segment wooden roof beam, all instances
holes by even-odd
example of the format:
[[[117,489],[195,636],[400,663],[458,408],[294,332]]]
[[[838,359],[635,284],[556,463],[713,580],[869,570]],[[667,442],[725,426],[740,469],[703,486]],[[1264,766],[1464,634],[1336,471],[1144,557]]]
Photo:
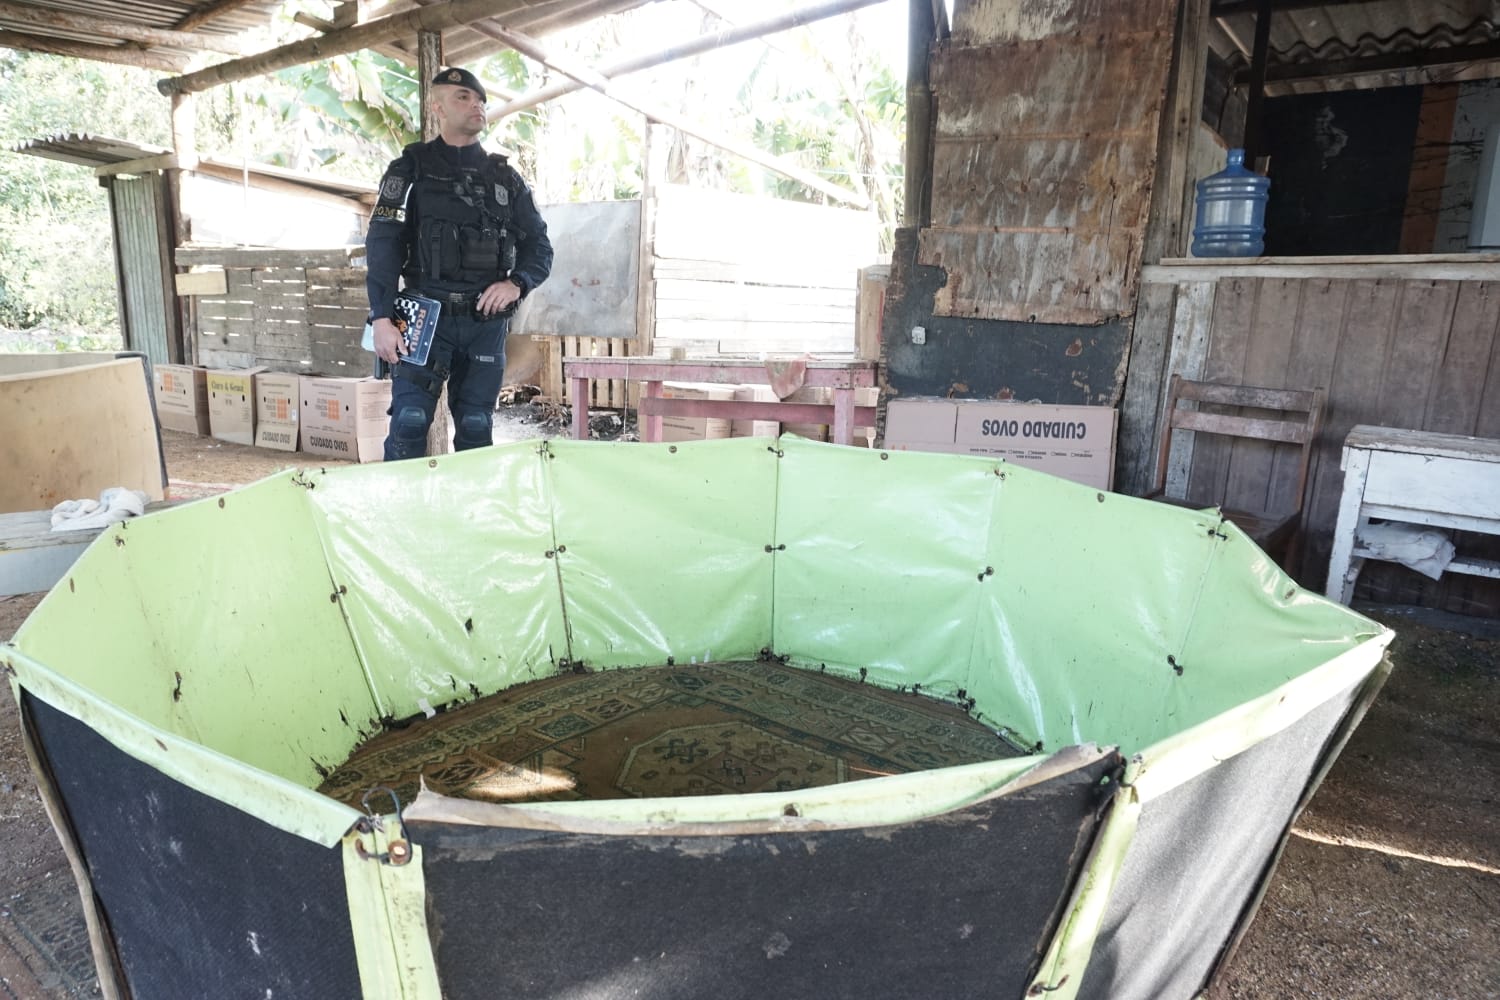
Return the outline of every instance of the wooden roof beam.
[[[200,50],[242,56],[248,50],[234,37],[155,28],[132,22],[124,22],[92,15],[83,15],[0,0],[0,17],[29,27],[56,28],[110,37],[114,39],[194,51]]]
[[[293,21],[325,34],[338,30],[343,26],[301,11],[293,15]],[[369,48],[405,65],[415,65],[416,59],[412,54],[393,43],[382,43]]]
[[[686,120],[671,111],[619,93],[609,80],[594,70],[551,55],[535,40],[510,30],[486,25],[483,30],[522,54],[574,79],[653,121],[667,125],[783,175],[843,203],[862,209],[869,207],[869,200],[865,195],[836,185],[779,157],[769,154],[750,144]]]
[[[404,36],[414,36],[421,31],[439,31],[536,5],[528,0],[450,0],[433,6],[405,11],[316,37],[285,45],[248,57],[223,63],[191,73],[158,81],[158,89],[165,95],[199,92],[221,84],[266,74],[301,64],[376,46]]]
[[[188,63],[188,56],[156,52],[147,52],[133,46],[115,47],[83,43],[19,32],[0,30],[0,46],[25,51],[33,51],[103,62],[109,62],[167,72],[180,72]]]
[[[880,3],[886,0],[832,0],[823,4],[794,11],[733,29],[705,34],[678,45],[673,45],[649,54],[628,56],[596,68],[596,72],[606,78],[614,78],[730,45],[797,27]],[[502,117],[583,88],[585,84],[569,79],[546,85],[488,112],[491,123]],[[476,26],[476,30],[483,30],[484,26]]]

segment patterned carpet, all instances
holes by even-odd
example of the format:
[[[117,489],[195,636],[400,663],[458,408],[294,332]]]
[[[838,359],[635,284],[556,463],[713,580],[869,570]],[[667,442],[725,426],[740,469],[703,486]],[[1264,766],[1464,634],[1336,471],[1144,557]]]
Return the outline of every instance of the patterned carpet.
[[[704,795],[784,791],[1012,756],[1012,752],[998,737],[954,707],[929,699],[770,663],[728,662],[564,675],[526,684],[369,740],[327,778],[320,791],[357,807],[366,789],[376,785],[393,788],[404,805],[415,797],[420,776],[432,790],[451,796],[501,802]]]

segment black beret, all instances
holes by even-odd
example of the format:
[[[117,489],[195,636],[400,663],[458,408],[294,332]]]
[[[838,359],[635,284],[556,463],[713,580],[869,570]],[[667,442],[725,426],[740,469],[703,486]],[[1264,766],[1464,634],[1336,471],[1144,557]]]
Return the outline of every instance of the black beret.
[[[476,92],[483,101],[487,101],[486,91],[481,83],[470,71],[460,68],[447,68],[440,71],[431,82],[435,85],[447,84],[466,87]]]

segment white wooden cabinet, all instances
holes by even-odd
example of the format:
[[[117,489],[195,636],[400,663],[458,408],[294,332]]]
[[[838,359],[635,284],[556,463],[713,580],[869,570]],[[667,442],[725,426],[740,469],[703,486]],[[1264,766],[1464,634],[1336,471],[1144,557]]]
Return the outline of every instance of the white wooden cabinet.
[[[1351,598],[1357,576],[1366,559],[1377,557],[1361,544],[1360,532],[1372,519],[1500,535],[1500,440],[1359,425],[1347,435],[1341,456],[1344,479],[1325,594],[1345,604]],[[1500,578],[1500,561],[1456,558],[1449,564],[1446,571]]]

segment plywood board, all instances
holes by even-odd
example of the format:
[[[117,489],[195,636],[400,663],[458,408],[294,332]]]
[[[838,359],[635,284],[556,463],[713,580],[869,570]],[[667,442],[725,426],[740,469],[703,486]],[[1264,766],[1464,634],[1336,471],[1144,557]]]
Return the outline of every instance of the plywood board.
[[[223,295],[227,290],[226,276],[224,270],[208,270],[204,271],[182,273],[176,274],[174,278],[176,291],[179,296],[214,295]]]
[[[34,373],[0,376],[0,423],[8,432],[0,437],[0,467],[7,471],[0,479],[0,513],[49,509],[66,499],[97,499],[104,489],[115,486],[142,491],[153,501],[164,498],[165,477],[149,382],[140,358],[124,359]]]

